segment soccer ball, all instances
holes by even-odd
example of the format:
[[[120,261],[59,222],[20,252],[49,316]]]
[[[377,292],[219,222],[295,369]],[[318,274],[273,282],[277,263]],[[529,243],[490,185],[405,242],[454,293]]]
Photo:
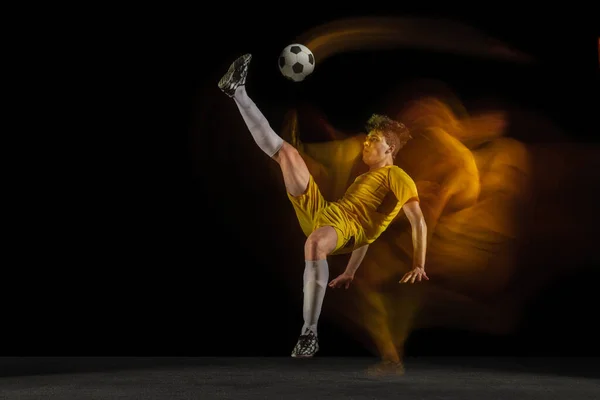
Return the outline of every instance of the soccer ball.
[[[299,82],[304,80],[309,75],[313,72],[315,65],[315,59],[313,53],[305,46],[301,44],[290,44],[284,48],[280,54],[278,62],[279,69],[283,76],[295,82]]]

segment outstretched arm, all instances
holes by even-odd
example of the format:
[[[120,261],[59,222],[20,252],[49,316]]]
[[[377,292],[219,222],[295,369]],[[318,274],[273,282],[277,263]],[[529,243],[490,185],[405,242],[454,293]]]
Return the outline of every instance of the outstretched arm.
[[[417,281],[421,282],[422,278],[429,280],[425,272],[425,260],[427,244],[427,227],[418,201],[409,201],[402,207],[411,225],[412,229],[413,255],[413,266],[411,270],[404,275],[400,282],[401,283],[413,283]]]
[[[347,266],[344,273],[353,277],[355,273],[359,267],[365,256],[368,249],[368,245],[365,245],[353,251],[350,258]]]
[[[354,278],[355,273],[359,267],[363,260],[365,256],[368,249],[368,245],[365,245],[353,251],[352,253],[345,271],[336,278],[330,282],[329,286],[333,288],[338,288],[343,287],[347,289]]]

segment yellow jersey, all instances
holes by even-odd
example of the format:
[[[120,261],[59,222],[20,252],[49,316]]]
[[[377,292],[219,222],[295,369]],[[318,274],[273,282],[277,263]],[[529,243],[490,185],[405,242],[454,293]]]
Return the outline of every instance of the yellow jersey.
[[[391,165],[372,170],[358,176],[346,191],[342,198],[334,202],[325,201],[311,175],[307,192],[298,197],[288,196],[292,203],[301,226],[307,237],[315,229],[324,226],[332,226],[338,234],[338,243],[332,254],[341,254],[350,252],[374,241],[382,234],[397,215],[404,204],[411,200],[418,200],[418,194],[415,183],[406,172],[396,165]]]

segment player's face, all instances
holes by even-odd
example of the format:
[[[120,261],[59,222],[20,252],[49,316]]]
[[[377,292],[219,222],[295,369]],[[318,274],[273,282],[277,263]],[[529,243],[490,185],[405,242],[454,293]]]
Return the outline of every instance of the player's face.
[[[363,145],[363,152],[362,157],[364,162],[368,165],[376,164],[384,160],[389,153],[390,155],[391,149],[387,143],[384,136],[381,132],[375,131],[370,131]]]

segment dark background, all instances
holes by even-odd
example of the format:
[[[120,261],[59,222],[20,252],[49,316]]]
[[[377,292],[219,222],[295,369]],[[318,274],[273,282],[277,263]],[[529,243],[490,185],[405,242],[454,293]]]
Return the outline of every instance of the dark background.
[[[260,196],[273,193],[272,172],[239,121],[232,132],[219,129],[223,121],[241,118],[216,85],[231,62],[242,53],[253,53],[251,94],[275,127],[280,121],[281,111],[303,99],[313,101],[339,129],[360,129],[365,115],[375,110],[385,83],[376,75],[383,63],[392,63],[407,79],[430,76],[449,82],[465,101],[485,95],[498,96],[545,112],[577,142],[598,142],[598,49],[589,11],[538,9],[530,12],[485,4],[463,11],[449,7],[424,10],[415,6],[402,9],[373,5],[333,7],[329,12],[314,6],[280,5],[288,10],[247,3],[241,7],[223,3],[213,13],[201,8],[176,10],[145,9],[115,17],[123,32],[108,57],[98,61],[109,74],[99,74],[100,88],[89,89],[88,108],[95,108],[96,120],[86,122],[97,148],[107,149],[94,177],[87,177],[88,192],[70,203],[81,218],[74,222],[70,243],[50,247],[52,255],[71,252],[65,267],[49,268],[39,278],[38,296],[18,317],[19,327],[6,336],[18,341],[21,331],[37,335],[23,347],[5,347],[7,353],[46,355],[168,355],[288,356],[301,329],[301,281],[293,292],[274,271],[296,251],[302,269],[302,241],[283,247],[267,216],[285,212],[284,202]],[[489,61],[412,49],[356,54],[318,65],[312,80],[300,86],[282,80],[275,63],[278,52],[308,28],[340,17],[390,14],[449,17],[470,24],[540,60],[539,66],[526,68]],[[496,337],[470,332],[435,330],[415,332],[407,345],[407,355],[599,355],[596,289],[600,266],[590,253],[590,264],[574,267],[574,274],[551,285],[531,303],[520,330],[511,336]],[[341,328],[324,317],[320,325],[322,355],[368,355],[365,349]],[[244,169],[264,168],[270,176],[262,182],[244,180]]]

